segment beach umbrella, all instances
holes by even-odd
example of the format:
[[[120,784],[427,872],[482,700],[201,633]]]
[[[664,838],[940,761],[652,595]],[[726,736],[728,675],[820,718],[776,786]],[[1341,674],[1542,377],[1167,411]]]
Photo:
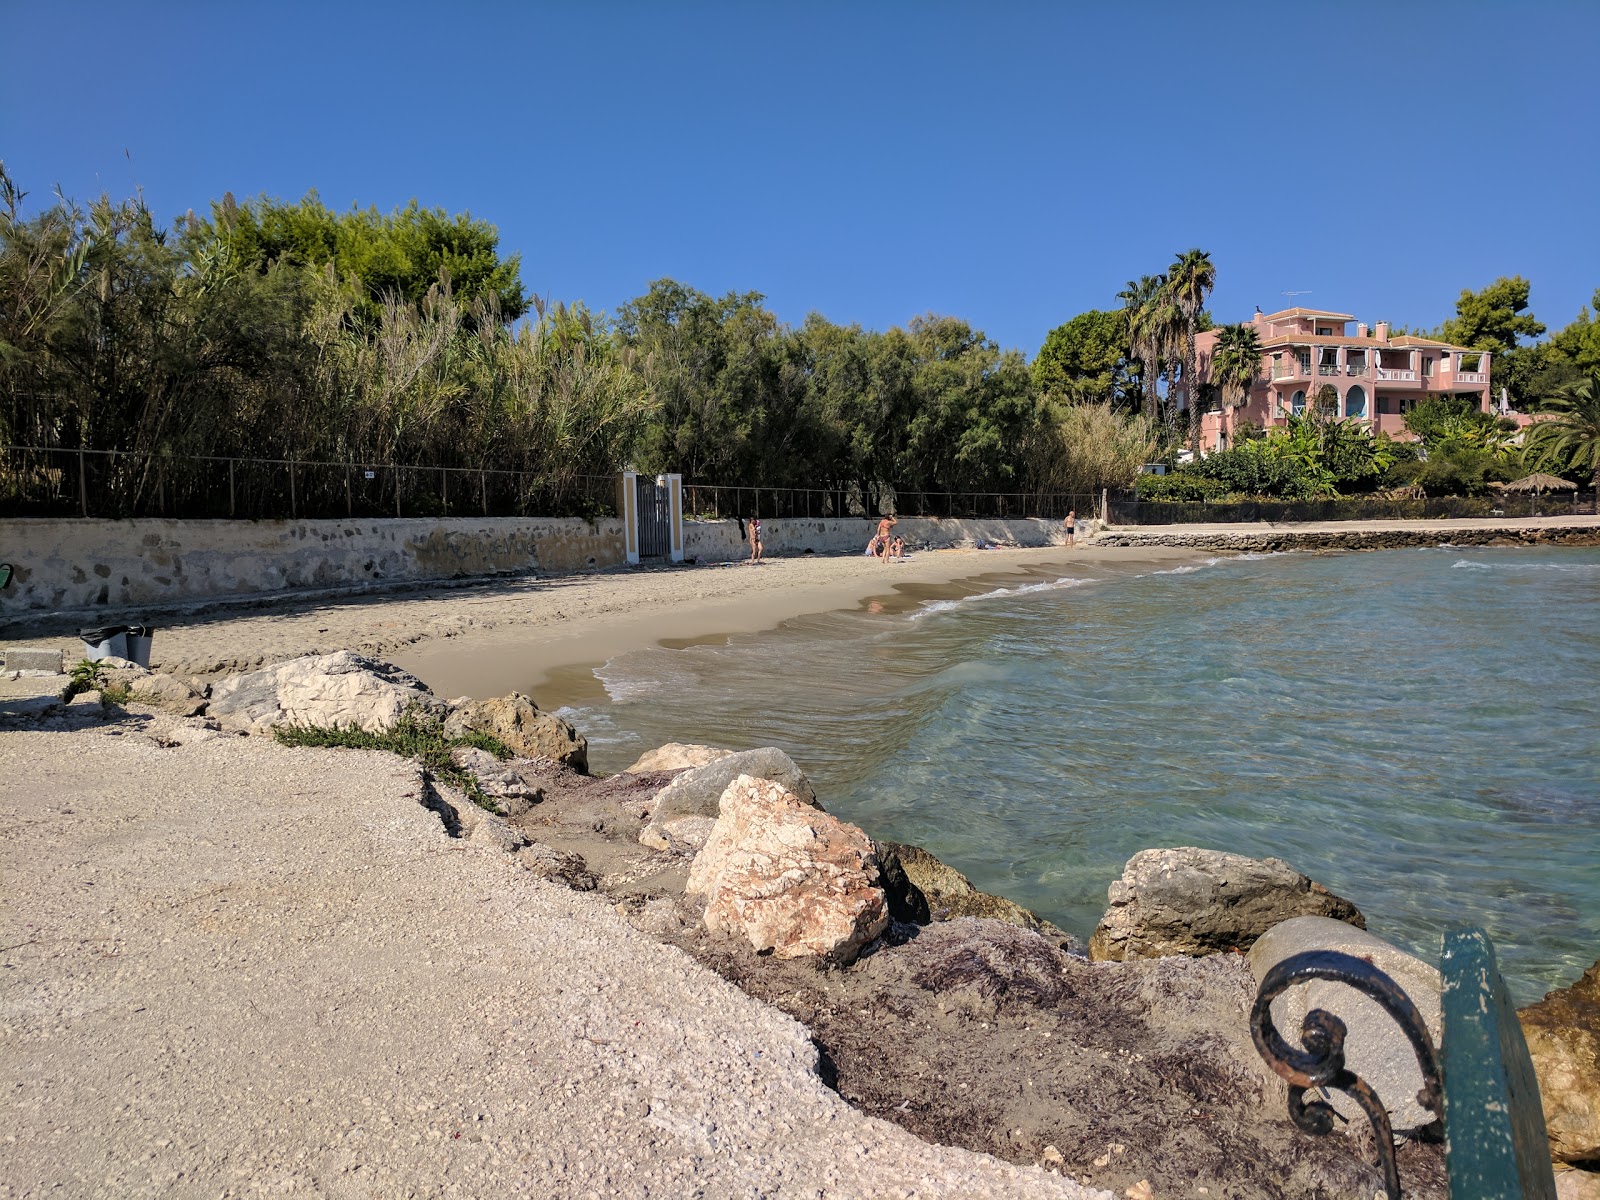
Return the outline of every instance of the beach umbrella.
[[[1577,490],[1577,485],[1564,479],[1544,473],[1535,473],[1507,484],[1504,490],[1514,492],[1530,492],[1539,493],[1546,490]]]
[[[1577,485],[1561,478],[1544,473],[1535,473],[1506,485],[1505,492],[1532,492],[1535,496],[1533,515],[1538,516],[1538,495],[1546,490],[1559,490],[1564,489],[1576,491]]]

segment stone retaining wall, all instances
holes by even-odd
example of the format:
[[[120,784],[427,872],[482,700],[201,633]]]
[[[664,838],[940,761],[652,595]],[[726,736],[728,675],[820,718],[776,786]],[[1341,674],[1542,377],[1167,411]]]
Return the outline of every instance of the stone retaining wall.
[[[1051,519],[972,519],[902,518],[893,529],[913,550],[989,544],[1034,547],[1064,544],[1062,522]],[[772,518],[761,521],[764,551],[773,556],[861,554],[876,530],[877,518]],[[685,558],[690,561],[719,562],[749,557],[750,545],[738,521],[684,522]]]
[[[591,523],[578,518],[441,518],[283,521],[46,519],[11,520],[0,526],[0,560],[14,564],[15,577],[0,599],[5,612],[161,605],[201,599],[377,583],[400,583],[498,574],[561,573],[620,565],[624,558],[622,525],[613,518]]]

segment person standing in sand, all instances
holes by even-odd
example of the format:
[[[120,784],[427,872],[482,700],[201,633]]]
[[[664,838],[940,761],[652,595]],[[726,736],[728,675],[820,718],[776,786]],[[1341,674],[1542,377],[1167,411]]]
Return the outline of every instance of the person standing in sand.
[[[754,563],[761,561],[763,552],[761,536],[761,524],[758,517],[751,517],[749,524],[749,529],[751,544],[751,553],[749,562]]]
[[[1071,509],[1068,513],[1063,522],[1066,539],[1066,545],[1070,548],[1075,548],[1076,518],[1075,509]]]
[[[897,519],[892,516],[885,516],[880,519],[877,529],[877,539],[886,552],[890,542],[890,530],[897,523]]]

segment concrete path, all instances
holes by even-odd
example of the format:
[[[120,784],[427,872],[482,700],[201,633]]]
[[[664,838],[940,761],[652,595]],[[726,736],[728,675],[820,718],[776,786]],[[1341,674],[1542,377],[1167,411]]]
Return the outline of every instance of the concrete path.
[[[377,752],[290,750],[259,739],[219,737],[162,747],[160,726],[83,717],[79,732],[0,731],[0,864],[5,886],[0,948],[0,1085],[7,1096],[0,1197],[237,1197],[285,1194],[334,1197],[1067,1197],[1104,1196],[1042,1171],[929,1144],[850,1108],[819,1081],[805,1029],[629,927],[602,901],[529,878],[501,853],[451,841],[419,803],[412,766]]]

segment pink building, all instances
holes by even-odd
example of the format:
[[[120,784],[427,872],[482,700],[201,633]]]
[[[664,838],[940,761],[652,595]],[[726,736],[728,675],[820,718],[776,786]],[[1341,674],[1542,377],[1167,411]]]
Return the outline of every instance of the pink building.
[[[1337,417],[1359,420],[1375,431],[1408,438],[1401,415],[1426,394],[1452,393],[1470,396],[1484,412],[1490,411],[1490,353],[1412,336],[1391,337],[1388,323],[1380,322],[1369,332],[1367,324],[1355,324],[1355,333],[1349,333],[1353,315],[1294,308],[1271,314],[1256,313],[1252,319],[1264,350],[1260,375],[1244,406],[1203,414],[1201,432],[1202,453],[1234,445],[1238,426],[1245,422],[1268,428],[1285,424],[1289,415],[1303,412],[1309,398],[1328,385],[1337,392]],[[1197,335],[1197,377],[1203,384],[1211,381],[1210,366],[1218,335],[1214,330]]]

